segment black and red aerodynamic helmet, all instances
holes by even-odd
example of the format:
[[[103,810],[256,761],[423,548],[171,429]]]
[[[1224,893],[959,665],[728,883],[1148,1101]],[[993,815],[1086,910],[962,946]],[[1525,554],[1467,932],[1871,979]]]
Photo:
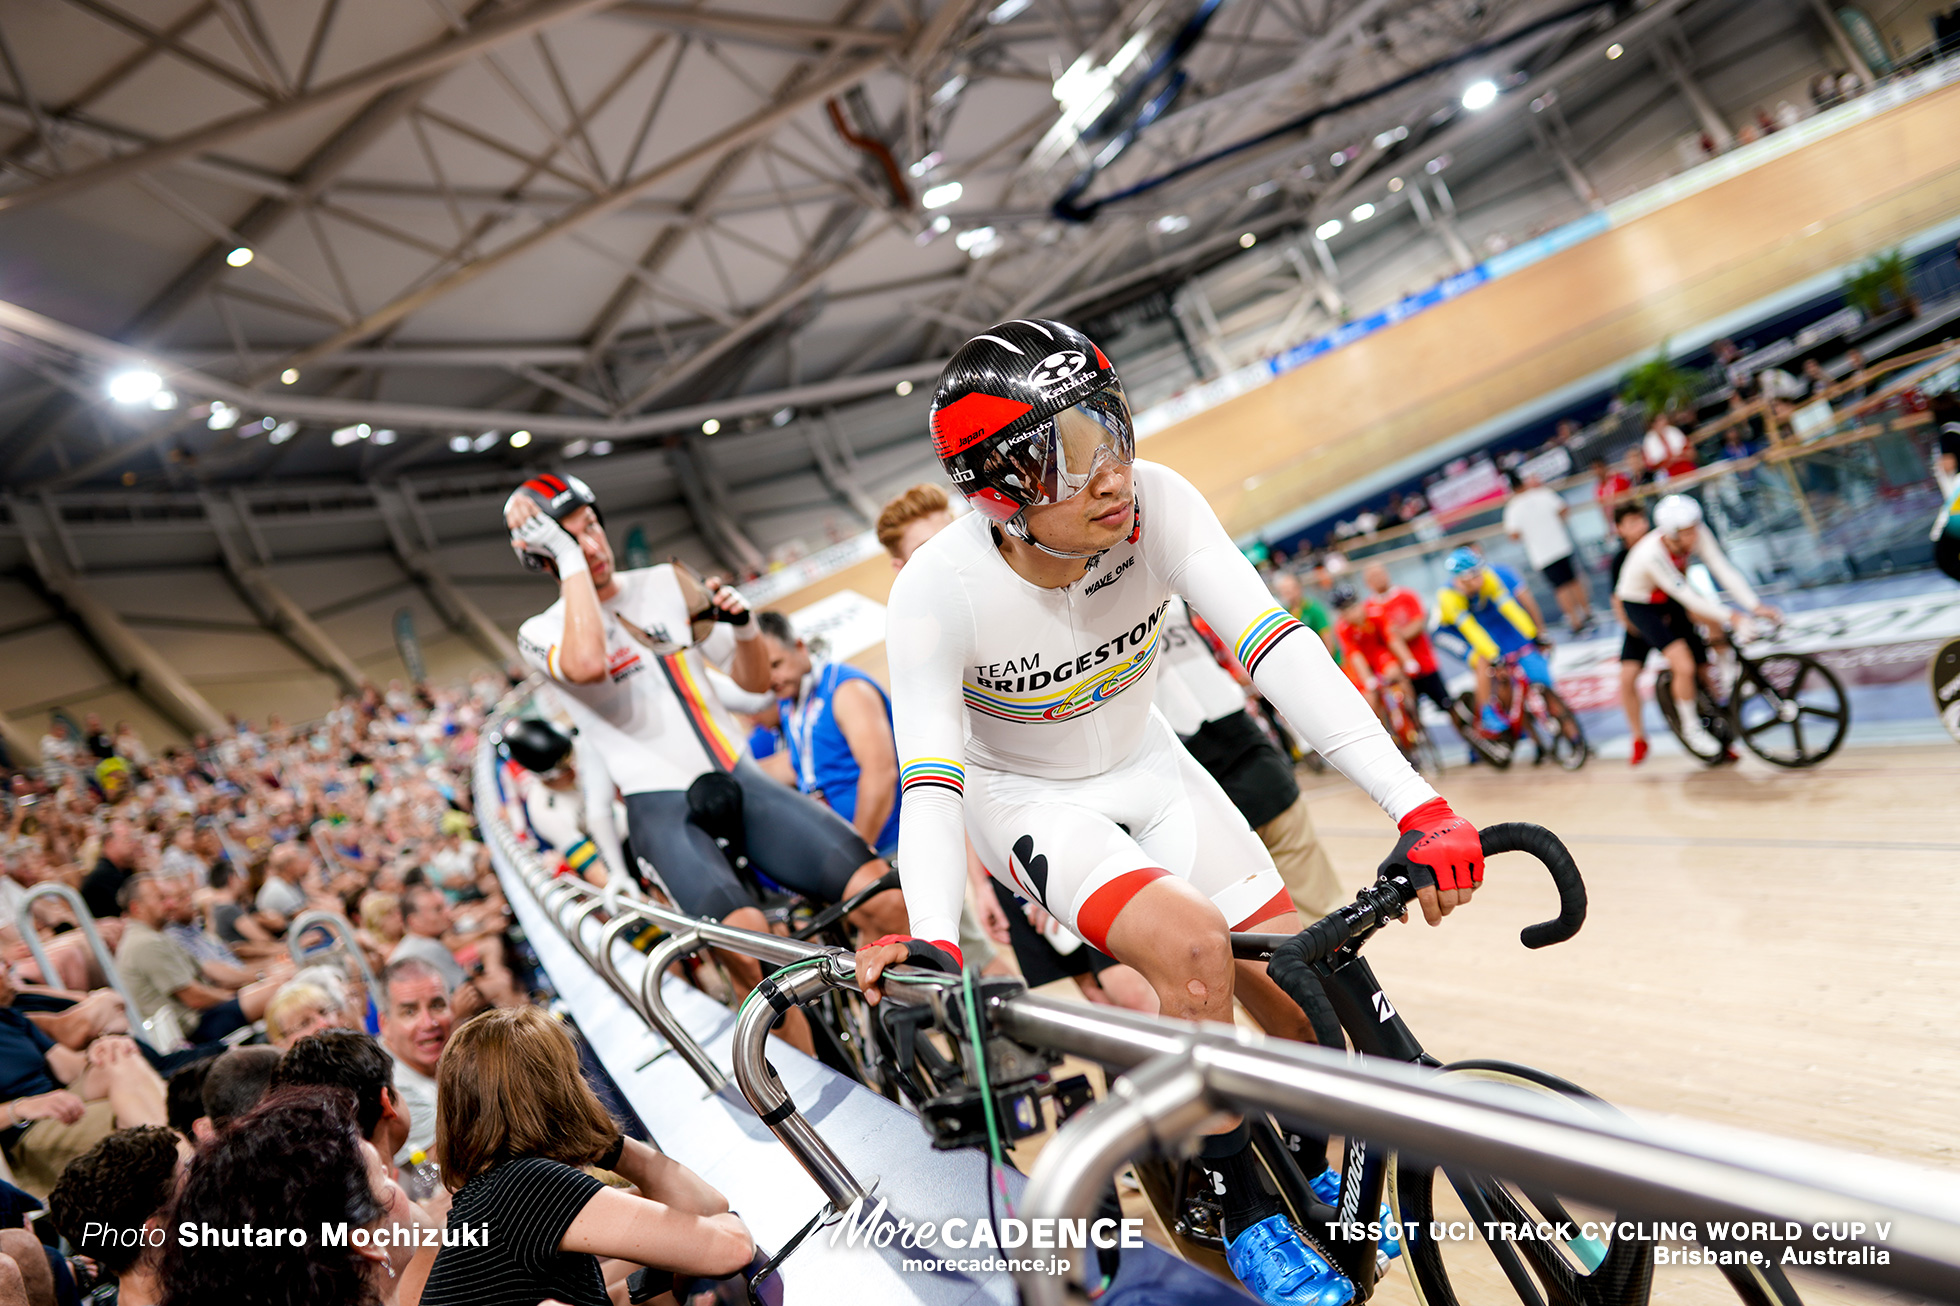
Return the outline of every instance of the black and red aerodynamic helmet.
[[[941,372],[933,398],[930,425],[935,451],[955,486],[979,512],[1019,537],[1023,535],[1023,510],[1070,498],[1084,487],[1105,459],[1128,463],[1134,459],[1135,438],[1130,409],[1114,368],[1095,344],[1074,328],[1050,320],[1020,319],[998,324],[963,344]]]
[[[544,514],[561,523],[581,507],[591,507],[603,524],[603,516],[592,490],[576,476],[541,473],[526,481],[513,492],[511,497],[528,497],[537,504]],[[526,568],[537,571],[552,570],[549,560],[529,552],[520,555]]]

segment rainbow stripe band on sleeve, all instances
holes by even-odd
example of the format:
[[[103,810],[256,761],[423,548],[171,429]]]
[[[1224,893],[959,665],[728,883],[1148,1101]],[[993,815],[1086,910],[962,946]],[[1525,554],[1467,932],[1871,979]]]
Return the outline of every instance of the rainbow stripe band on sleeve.
[[[1248,674],[1256,674],[1260,664],[1276,645],[1288,635],[1303,628],[1301,624],[1282,609],[1274,607],[1259,616],[1242,635],[1235,647],[1235,655]]]
[[[905,765],[901,771],[901,793],[917,786],[937,786],[947,788],[963,796],[964,784],[964,772],[962,767],[949,759],[935,758],[919,758]]]

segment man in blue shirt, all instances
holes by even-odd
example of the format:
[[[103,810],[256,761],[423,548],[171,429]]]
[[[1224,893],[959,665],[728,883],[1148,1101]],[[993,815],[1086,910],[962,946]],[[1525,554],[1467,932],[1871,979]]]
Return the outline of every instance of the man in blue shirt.
[[[770,610],[758,616],[769,659],[773,693],[777,696],[780,727],[791,771],[799,790],[826,803],[884,858],[896,852],[898,825],[898,768],[889,701],[883,689],[866,673],[841,662],[817,664],[784,615]]]

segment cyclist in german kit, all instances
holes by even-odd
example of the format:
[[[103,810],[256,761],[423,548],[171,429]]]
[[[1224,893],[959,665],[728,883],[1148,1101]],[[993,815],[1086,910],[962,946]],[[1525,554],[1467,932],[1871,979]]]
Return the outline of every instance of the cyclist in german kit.
[[[1094,946],[1140,971],[1170,1017],[1230,1022],[1234,995],[1272,1032],[1309,1040],[1307,1020],[1256,964],[1232,960],[1228,930],[1296,930],[1287,892],[1261,842],[1151,704],[1166,606],[1177,593],[1232,642],[1237,660],[1311,744],[1396,819],[1403,833],[1387,865],[1413,882],[1430,923],[1469,898],[1483,873],[1479,836],[1414,772],[1314,636],[1277,606],[1197,490],[1169,468],[1136,460],[1131,414],[1113,367],[1088,338],[1057,322],[1018,319],[994,327],[963,345],[941,374],[930,417],[935,448],[954,484],[977,509],[925,543],[900,574],[890,596],[887,643],[903,793],[899,851],[912,934],[858,952],[859,981],[875,994],[883,968],[906,961],[958,968],[955,932],[965,879],[964,833],[989,870]],[[1204,1143],[1203,1157],[1223,1204],[1228,1263],[1264,1301],[1341,1306],[1354,1292],[1264,1192],[1242,1120]]]
[[[544,474],[527,481],[509,497],[504,512],[513,547],[532,569],[551,572],[560,586],[560,600],[521,626],[517,642],[524,659],[549,678],[566,710],[625,797],[629,841],[636,864],[686,913],[760,931],[768,928],[752,891],[736,875],[715,839],[693,814],[711,805],[738,821],[751,860],[775,881],[824,904],[837,902],[875,882],[890,868],[838,815],[767,778],[756,765],[715,686],[717,678],[753,695],[769,688],[769,660],[746,602],[736,590],[713,579],[700,583],[679,563],[617,573],[595,496],[578,478]],[[886,892],[860,908],[854,922],[873,937],[899,927],[906,918],[898,894]],[[744,994],[762,978],[760,963],[736,954],[718,953]],[[806,1028],[794,1010],[785,1017],[784,1036],[808,1050]]]

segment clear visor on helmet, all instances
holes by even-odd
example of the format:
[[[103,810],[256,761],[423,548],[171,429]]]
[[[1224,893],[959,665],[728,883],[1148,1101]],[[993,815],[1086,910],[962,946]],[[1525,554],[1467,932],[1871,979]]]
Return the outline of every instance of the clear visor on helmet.
[[[1134,461],[1135,439],[1127,404],[1120,388],[1113,385],[1054,415],[1045,425],[1045,432],[1037,431],[1037,442],[1046,434],[1046,466],[1042,486],[1048,501],[1061,501],[1081,492],[1107,463],[1127,465]]]

